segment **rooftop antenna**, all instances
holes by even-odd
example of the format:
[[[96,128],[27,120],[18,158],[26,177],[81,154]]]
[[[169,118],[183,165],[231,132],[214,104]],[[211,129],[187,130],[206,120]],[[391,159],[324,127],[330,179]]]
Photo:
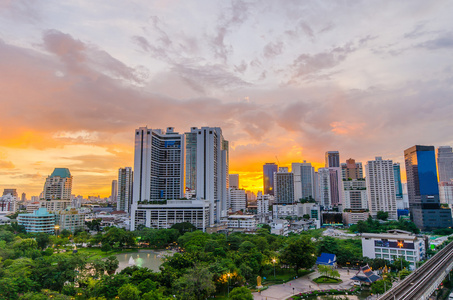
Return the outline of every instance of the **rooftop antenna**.
[[[277,155],[276,157],[275,155],[278,165],[280,165]]]

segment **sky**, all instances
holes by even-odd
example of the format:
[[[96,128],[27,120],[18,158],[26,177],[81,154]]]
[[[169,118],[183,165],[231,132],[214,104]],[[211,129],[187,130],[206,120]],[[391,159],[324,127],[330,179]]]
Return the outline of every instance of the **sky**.
[[[239,173],[242,187],[255,191],[262,188],[262,164],[277,161],[281,167],[305,160],[319,167],[323,165],[325,151],[339,150],[342,163],[350,157],[365,163],[377,156],[404,164],[403,151],[414,145],[453,145],[452,125],[453,99],[453,2],[448,0],[364,1],[291,0],[273,1],[158,0],[154,1],[66,1],[0,0],[0,151],[0,188],[16,188],[30,196],[41,193],[46,178],[55,167],[68,167],[74,177],[73,194],[110,196],[111,181],[116,178],[119,167],[133,166],[133,148],[134,130],[139,127],[158,128],[174,127],[180,134],[201,126],[221,127],[225,138],[230,141],[230,173]]]

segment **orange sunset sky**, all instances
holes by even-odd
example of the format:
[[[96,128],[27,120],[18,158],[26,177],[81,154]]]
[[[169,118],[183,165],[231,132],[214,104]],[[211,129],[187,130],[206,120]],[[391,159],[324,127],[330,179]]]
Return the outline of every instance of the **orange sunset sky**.
[[[46,178],[55,167],[68,167],[74,177],[72,194],[110,196],[111,180],[116,179],[118,167],[133,166],[133,147],[134,129],[146,125],[150,128],[174,127],[180,133],[189,131],[190,127],[212,126],[221,127],[225,138],[230,141],[230,173],[239,173],[241,186],[254,191],[262,189],[262,164],[280,161],[280,166],[290,166],[291,162],[311,161],[317,168],[323,165],[325,151],[338,150],[342,162],[351,157],[364,163],[378,155],[401,163],[404,171],[403,150],[413,145],[452,145],[453,79],[453,1],[283,1],[135,1],[114,2],[108,1],[0,1],[0,108],[0,189],[16,187],[19,193],[26,192],[28,198],[41,192]]]

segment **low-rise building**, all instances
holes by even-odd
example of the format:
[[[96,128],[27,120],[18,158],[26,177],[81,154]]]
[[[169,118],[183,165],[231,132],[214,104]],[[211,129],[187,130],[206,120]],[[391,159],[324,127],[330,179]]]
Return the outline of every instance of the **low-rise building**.
[[[275,219],[269,224],[271,227],[271,234],[286,236],[288,235],[289,231],[290,224],[288,220],[282,219]]]
[[[34,201],[36,202],[32,202],[28,203],[25,205],[27,213],[31,213],[36,210],[38,210],[41,206],[40,207],[40,202],[38,201]]]
[[[17,209],[17,197],[12,194],[8,193],[0,197],[0,212],[14,213]]]
[[[68,207],[68,208],[62,211],[60,211],[55,214],[56,216],[56,222],[59,226],[61,231],[65,229],[70,231],[73,232],[78,229],[84,229],[85,227],[85,218],[86,214],[84,213],[79,212],[77,209]]]
[[[229,215],[227,225],[228,223],[228,228],[237,229],[242,229],[250,231],[255,231],[257,227],[257,221],[254,215],[245,215],[237,214],[235,215]]]
[[[169,228],[175,224],[186,222],[193,224],[197,229],[205,231],[207,227],[209,227],[210,216],[209,212],[210,206],[210,200],[168,200],[166,201],[151,201],[132,205],[131,226],[131,230],[136,230],[141,225],[152,228]]]
[[[44,208],[40,208],[32,213],[23,214],[19,214],[17,218],[18,225],[23,225],[28,233],[37,233],[42,232],[52,234],[55,232],[56,219],[55,214],[50,213]]]
[[[409,232],[398,230],[390,230],[386,233],[362,233],[362,246],[363,256],[374,259],[379,258],[387,260],[391,262],[400,257],[402,257],[410,263],[410,268],[414,270],[416,261],[424,259],[426,251],[425,250],[425,244],[424,240]]]
[[[346,226],[347,225],[357,224],[358,221],[363,221],[367,220],[369,216],[371,216],[370,212],[366,210],[358,210],[350,209],[348,210],[344,210],[343,213],[343,222]]]

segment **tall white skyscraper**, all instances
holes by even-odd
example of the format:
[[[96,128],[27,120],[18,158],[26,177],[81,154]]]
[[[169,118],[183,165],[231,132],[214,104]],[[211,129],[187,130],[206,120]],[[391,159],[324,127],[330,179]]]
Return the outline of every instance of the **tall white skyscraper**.
[[[380,157],[376,157],[376,159],[372,161],[368,161],[366,165],[366,179],[367,187],[368,207],[373,217],[376,217],[378,211],[389,212],[389,219],[397,219],[397,208],[393,167],[393,160],[384,160]]]
[[[140,201],[178,199],[183,197],[184,192],[184,135],[176,133],[172,127],[168,127],[165,133],[160,129],[149,129],[146,127],[141,127],[135,130],[134,180],[133,181],[133,204],[138,203]]]
[[[315,199],[314,171],[314,167],[309,163],[305,161],[302,163],[292,163],[292,172],[294,175],[294,187],[295,199],[296,203],[299,199],[305,199],[311,197]]]
[[[332,206],[330,187],[330,170],[327,168],[319,168],[317,174],[318,172],[318,188],[319,186],[318,198],[319,204],[325,207],[326,208],[331,208]]]
[[[193,127],[190,133],[195,133],[197,137],[196,146],[196,198],[209,200],[211,203],[210,207],[211,217],[211,224],[220,223],[220,218],[227,215],[228,188],[229,174],[228,166],[229,162],[228,143],[224,138],[220,127],[205,127],[199,128]],[[193,172],[192,168],[190,171]]]
[[[437,150],[437,161],[439,178],[439,182],[448,182],[452,180],[453,180],[453,154],[452,147],[448,146],[440,146]]]
[[[124,211],[130,213],[132,205],[133,185],[133,172],[131,167],[126,167],[124,168],[119,168],[118,172],[117,197],[117,210]]]

